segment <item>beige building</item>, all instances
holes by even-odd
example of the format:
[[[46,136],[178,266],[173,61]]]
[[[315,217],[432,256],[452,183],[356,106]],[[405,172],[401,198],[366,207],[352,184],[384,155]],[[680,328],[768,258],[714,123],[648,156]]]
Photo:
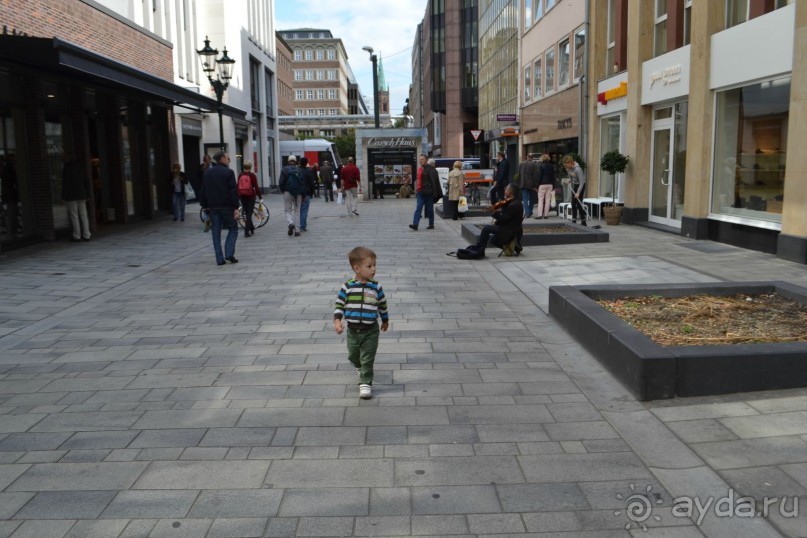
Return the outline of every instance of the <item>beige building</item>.
[[[552,155],[554,161],[559,162],[558,157],[570,152],[579,152],[579,138],[581,134],[582,96],[581,82],[585,73],[585,2],[555,2],[551,0],[522,0],[522,37],[520,43],[521,84],[520,97],[521,108],[520,115],[522,151],[520,157],[524,158],[527,153],[546,153]]]
[[[616,198],[624,204],[623,223],[645,223],[688,237],[714,240],[776,254],[784,258],[807,264],[807,154],[801,146],[807,132],[807,57],[807,2],[787,0],[717,0],[706,2],[687,0],[647,1],[610,0],[590,3],[590,38],[589,77],[594,82],[589,86],[588,175],[591,182],[589,196],[611,197],[611,177],[601,178],[596,164],[608,149],[617,149],[631,157],[627,172],[616,180]]]

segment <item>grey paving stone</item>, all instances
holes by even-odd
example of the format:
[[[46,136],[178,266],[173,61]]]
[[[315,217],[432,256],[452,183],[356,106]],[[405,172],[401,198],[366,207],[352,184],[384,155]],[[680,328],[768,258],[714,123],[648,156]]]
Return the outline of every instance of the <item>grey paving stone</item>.
[[[86,377],[67,379],[57,379],[52,381],[46,386],[41,389],[44,392],[74,392],[87,391],[110,390],[120,390],[125,388],[134,378],[130,376],[120,377],[109,377],[98,377],[96,378]]]
[[[685,443],[696,443],[718,441],[737,440],[738,436],[726,428],[719,420],[713,419],[703,419],[699,420],[694,420],[671,422],[665,424],[671,430]]]
[[[526,512],[549,511],[584,510],[591,508],[585,496],[578,485],[573,483],[547,483],[543,484],[528,484],[498,485],[497,488],[504,512]]]
[[[207,430],[203,429],[170,429],[168,430],[145,430],[139,433],[136,439],[130,443],[129,448],[156,448],[196,446],[204,436]]]
[[[661,407],[650,410],[660,419],[665,422],[670,421],[705,419],[731,417],[753,415],[759,414],[752,406],[742,402],[727,402],[725,403],[716,403],[689,405],[683,406]]]
[[[76,449],[99,449],[104,448],[111,449],[127,447],[132,440],[140,433],[136,431],[103,431],[99,432],[76,432],[58,448],[71,450]]]
[[[237,427],[276,427],[291,426],[295,427],[310,426],[341,426],[344,418],[344,411],[340,409],[325,409],[321,408],[311,409],[289,409],[276,408],[272,409],[245,409],[237,423]]]
[[[721,419],[721,423],[739,437],[743,439],[765,437],[807,434],[807,412],[801,411],[780,413],[742,417],[733,417]]]
[[[148,538],[152,530],[158,521],[154,519],[136,519],[130,521],[119,538]]]
[[[127,519],[118,520],[109,519],[105,520],[90,520],[78,521],[71,529],[66,536],[66,538],[106,538],[118,536],[123,532],[128,523]]]
[[[299,385],[303,382],[304,376],[304,372],[235,372],[221,374],[215,382],[215,386],[246,386],[253,385],[257,386],[268,385]]]
[[[202,428],[233,427],[240,418],[242,410],[235,410],[224,409],[220,410],[188,410],[166,411],[146,411],[131,427],[135,429],[172,429],[179,425],[189,428]]]
[[[665,426],[656,416],[646,410],[627,413],[604,412],[604,416],[632,448],[642,457],[646,464],[653,467],[672,468],[689,468],[702,465],[702,461],[683,443],[672,433]]]
[[[130,412],[78,412],[56,413],[48,415],[29,430],[33,432],[63,432],[86,431],[125,430],[132,426],[141,416],[143,412],[134,411]]]
[[[17,493],[0,493],[0,519],[11,519],[13,515],[29,501],[35,494],[34,492],[21,492]]]
[[[326,489],[286,489],[278,515],[282,517],[347,516],[365,516],[369,514],[369,490],[365,488],[330,488]]]
[[[412,508],[410,496],[410,488],[370,488],[370,514],[376,516],[408,515],[412,513]]]
[[[357,517],[355,520],[355,525],[354,536],[409,536],[411,532],[410,518],[406,516],[373,516],[369,517]]]
[[[70,433],[13,433],[0,440],[0,451],[21,451],[44,450],[50,450],[58,448],[62,443],[70,437]]]
[[[298,524],[298,518],[274,518],[269,520],[266,532],[266,536],[271,537],[291,537],[296,535],[296,531]]]
[[[407,435],[407,427],[403,426],[397,426],[393,427],[368,427],[366,443],[369,445],[374,445],[405,444],[408,442]]]
[[[227,400],[265,400],[283,398],[287,390],[287,386],[232,386],[227,394]]]
[[[264,531],[268,520],[264,518],[240,518],[238,519],[218,519],[213,522],[207,535],[208,538],[230,538],[234,537],[251,538],[260,538],[264,535]]]
[[[432,408],[383,408],[361,407],[359,408],[347,408],[344,413],[344,425],[351,426],[427,425],[449,424],[449,419],[445,409],[440,407]]]
[[[44,414],[20,415],[9,415],[0,415],[0,433],[4,433],[27,432],[36,424],[48,416]]]
[[[275,432],[275,428],[210,428],[198,444],[204,447],[234,447],[267,446],[270,444]]]
[[[24,519],[28,520],[41,519],[96,519],[115,496],[117,492],[111,491],[60,491],[56,492],[39,492],[20,510],[15,514],[15,519]]]
[[[32,521],[25,521],[13,532],[13,538],[40,538],[44,537],[55,538],[60,538],[66,535],[74,524],[74,520],[36,520]]]
[[[248,461],[210,461],[200,462],[188,461],[162,462],[156,461],[151,463],[131,488],[136,489],[213,489],[260,488],[269,467],[269,463],[256,460]]]
[[[168,520],[161,520],[157,522],[149,535],[150,538],[178,538],[182,537],[193,538],[200,536],[205,536],[212,524],[212,520],[202,519],[197,520],[185,519],[179,522],[174,519]]]
[[[295,446],[318,446],[341,445],[365,445],[366,428],[362,427],[301,427],[298,431],[295,441]]]
[[[453,425],[449,426],[409,426],[407,429],[408,439],[410,443],[419,444],[437,444],[460,443],[475,443],[481,440],[476,427],[471,425]]]
[[[393,483],[393,461],[388,459],[374,460],[341,460],[274,460],[266,478],[266,484],[276,488],[294,488],[361,487],[391,487]]]
[[[519,534],[525,532],[525,528],[520,516],[516,514],[471,514],[467,516],[471,533],[478,535],[491,534]]]
[[[606,421],[599,421],[595,422],[557,423],[552,423],[542,424],[545,430],[551,440],[560,441],[601,439],[615,439],[620,438],[618,434]]]
[[[403,459],[395,461],[395,478],[397,486],[460,485],[475,485],[495,483],[522,483],[524,479],[515,457],[478,456],[476,457],[459,457],[435,459]]]
[[[528,482],[565,482],[615,480],[629,478],[646,478],[651,477],[649,471],[633,453],[598,453],[596,454],[534,455],[517,456],[517,458]]]
[[[481,424],[476,426],[476,430],[479,436],[479,441],[484,442],[529,442],[548,441],[549,439],[542,424]]]
[[[103,462],[101,463],[47,463],[30,466],[7,490],[12,491],[85,491],[118,490],[128,489],[146,467],[147,463],[133,462],[126,462],[114,463]],[[4,469],[0,467],[0,477]]]
[[[188,515],[193,518],[261,518],[276,517],[283,493],[281,490],[258,489],[234,489],[232,490],[209,490],[201,492]]]
[[[702,443],[692,445],[693,450],[707,463],[714,469],[719,470],[803,462],[807,453],[807,442],[797,437],[770,437],[764,438],[730,441]]]
[[[807,487],[807,463],[798,463],[796,464],[789,464],[781,466],[782,470],[792,477],[796,479],[801,485]]]
[[[412,497],[414,513],[418,515],[431,514],[448,514],[497,513],[501,511],[495,487],[489,485],[479,486],[445,486],[413,487],[412,492]]]
[[[463,534],[468,532],[468,526],[464,516],[456,515],[418,515],[411,518],[412,534],[416,536],[424,536],[428,535],[439,536]]]
[[[778,496],[784,496],[791,497],[807,495],[807,485],[801,484],[793,478],[799,474],[798,469],[806,467],[802,464],[794,464],[781,467],[770,466],[728,470],[724,470],[719,473],[739,494],[754,497],[755,499],[770,498]],[[794,473],[793,477],[788,473],[792,471]],[[807,474],[803,477],[807,480]]]
[[[119,491],[114,499],[103,512],[101,517],[108,519],[121,519],[125,518],[136,519],[185,518],[198,495],[199,491],[191,490],[184,491],[180,490],[163,491],[145,490],[137,491],[133,490]]]
[[[534,405],[484,405],[465,407],[452,407],[447,410],[452,424],[489,424],[516,423],[531,424],[555,422],[544,404],[540,404]]]
[[[347,536],[352,534],[354,522],[353,518],[349,517],[307,517],[300,518],[297,530],[297,536]]]

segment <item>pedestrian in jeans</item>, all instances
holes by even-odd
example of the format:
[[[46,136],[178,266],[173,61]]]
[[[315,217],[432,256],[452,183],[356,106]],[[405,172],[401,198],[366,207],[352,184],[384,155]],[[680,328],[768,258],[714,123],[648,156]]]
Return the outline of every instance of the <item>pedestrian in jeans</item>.
[[[292,183],[297,183],[297,178],[293,177],[291,182],[289,180],[290,175],[299,176],[300,181],[300,185],[304,184],[301,171],[298,169],[296,156],[292,155],[287,158],[287,166],[281,170],[278,186],[284,200],[284,210],[288,225],[288,236],[299,236],[300,234],[298,227],[300,223],[300,212],[302,201],[302,194],[304,190],[300,187],[300,192],[290,193],[291,187],[287,184]],[[293,190],[297,190],[296,184]]]
[[[253,219],[254,210],[256,202],[256,197],[262,201],[262,198],[256,175],[252,171],[252,162],[244,162],[242,174],[239,177],[239,195],[244,214],[244,227],[245,229],[244,238],[251,237],[254,233],[255,229]],[[246,176],[245,179],[248,179],[249,187],[244,186],[242,191],[242,181],[241,176]]]
[[[419,156],[420,167],[417,173],[417,178],[415,187],[416,193],[416,208],[413,217],[413,223],[409,225],[410,229],[417,231],[420,223],[422,212],[425,208],[426,217],[429,222],[427,229],[434,229],[434,194],[437,189],[441,189],[440,185],[439,176],[434,166],[430,164],[428,158],[424,155]]]
[[[210,216],[212,227],[211,231],[215,256],[217,265],[225,265],[225,260],[233,264],[238,262],[234,255],[238,232],[237,220],[239,211],[239,200],[235,175],[229,167],[230,158],[228,153],[224,151],[219,151],[213,155],[213,164],[206,170],[202,179],[200,198],[200,205],[206,209]],[[228,230],[223,253],[221,243],[221,231],[225,226]]]
[[[344,283],[337,295],[333,323],[336,334],[342,334],[347,323],[347,337],[348,359],[359,372],[359,395],[363,400],[372,398],[373,368],[380,331],[387,331],[389,324],[386,297],[381,285],[374,279],[376,272],[376,254],[368,248],[359,246],[350,251],[348,259],[355,276]],[[379,330],[378,316],[382,322]]]
[[[311,199],[315,194],[317,189],[316,178],[316,171],[308,167],[308,159],[305,157],[301,157],[299,166],[302,172],[305,185],[305,191],[302,197],[302,200],[300,208],[300,232],[307,232],[307,220]]]
[[[538,172],[538,165],[533,159],[532,154],[528,154],[527,159],[519,164],[518,175],[518,180],[521,190],[522,203],[524,210],[524,218],[528,218],[532,216],[534,207],[533,198],[535,191]]]
[[[569,155],[563,158],[563,163],[569,177],[572,190],[572,198],[571,202],[572,214],[572,222],[575,223],[579,212],[581,221],[582,226],[587,226],[586,219],[586,213],[585,209],[582,205],[582,201],[585,196],[586,179],[584,173],[578,163]]]
[[[185,192],[185,188],[188,183],[185,174],[182,172],[180,163],[174,163],[172,166],[172,171],[169,179],[169,183],[171,187],[172,197],[173,221],[180,220],[184,222],[185,218],[186,199]]]

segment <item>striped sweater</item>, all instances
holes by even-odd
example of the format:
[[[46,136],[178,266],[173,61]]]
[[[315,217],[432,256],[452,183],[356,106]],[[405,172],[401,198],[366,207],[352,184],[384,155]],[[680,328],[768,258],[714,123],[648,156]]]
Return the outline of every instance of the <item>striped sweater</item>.
[[[335,319],[345,318],[349,327],[369,327],[377,323],[377,317],[381,317],[382,322],[389,321],[386,298],[382,286],[377,282],[373,280],[363,283],[354,277],[343,284],[337,295],[334,314]]]

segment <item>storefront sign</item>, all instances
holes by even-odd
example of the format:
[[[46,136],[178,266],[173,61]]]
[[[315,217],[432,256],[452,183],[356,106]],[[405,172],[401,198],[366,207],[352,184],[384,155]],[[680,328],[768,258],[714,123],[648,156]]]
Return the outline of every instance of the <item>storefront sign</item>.
[[[559,130],[568,129],[572,128],[572,125],[573,121],[571,117],[567,118],[565,118],[557,121],[557,129]]]
[[[496,121],[503,122],[514,122],[518,120],[518,118],[517,114],[497,114],[496,117]]]
[[[244,125],[234,124],[235,137],[238,139],[244,140],[248,139],[248,127]]]
[[[628,91],[628,87],[627,82],[620,82],[619,86],[602,92],[598,93],[598,102],[604,105],[608,103],[608,101],[619,98],[627,96]]]
[[[655,71],[650,73],[649,80],[651,89],[656,82],[661,81],[663,85],[679,82],[681,80],[682,66],[678,64]]]
[[[408,148],[417,148],[417,138],[401,137],[394,137],[386,138],[374,137],[369,139],[367,147],[370,148],[393,148],[397,147]]]
[[[188,118],[182,118],[182,134],[187,135],[201,137],[203,132],[202,125],[201,121],[195,120]]]

